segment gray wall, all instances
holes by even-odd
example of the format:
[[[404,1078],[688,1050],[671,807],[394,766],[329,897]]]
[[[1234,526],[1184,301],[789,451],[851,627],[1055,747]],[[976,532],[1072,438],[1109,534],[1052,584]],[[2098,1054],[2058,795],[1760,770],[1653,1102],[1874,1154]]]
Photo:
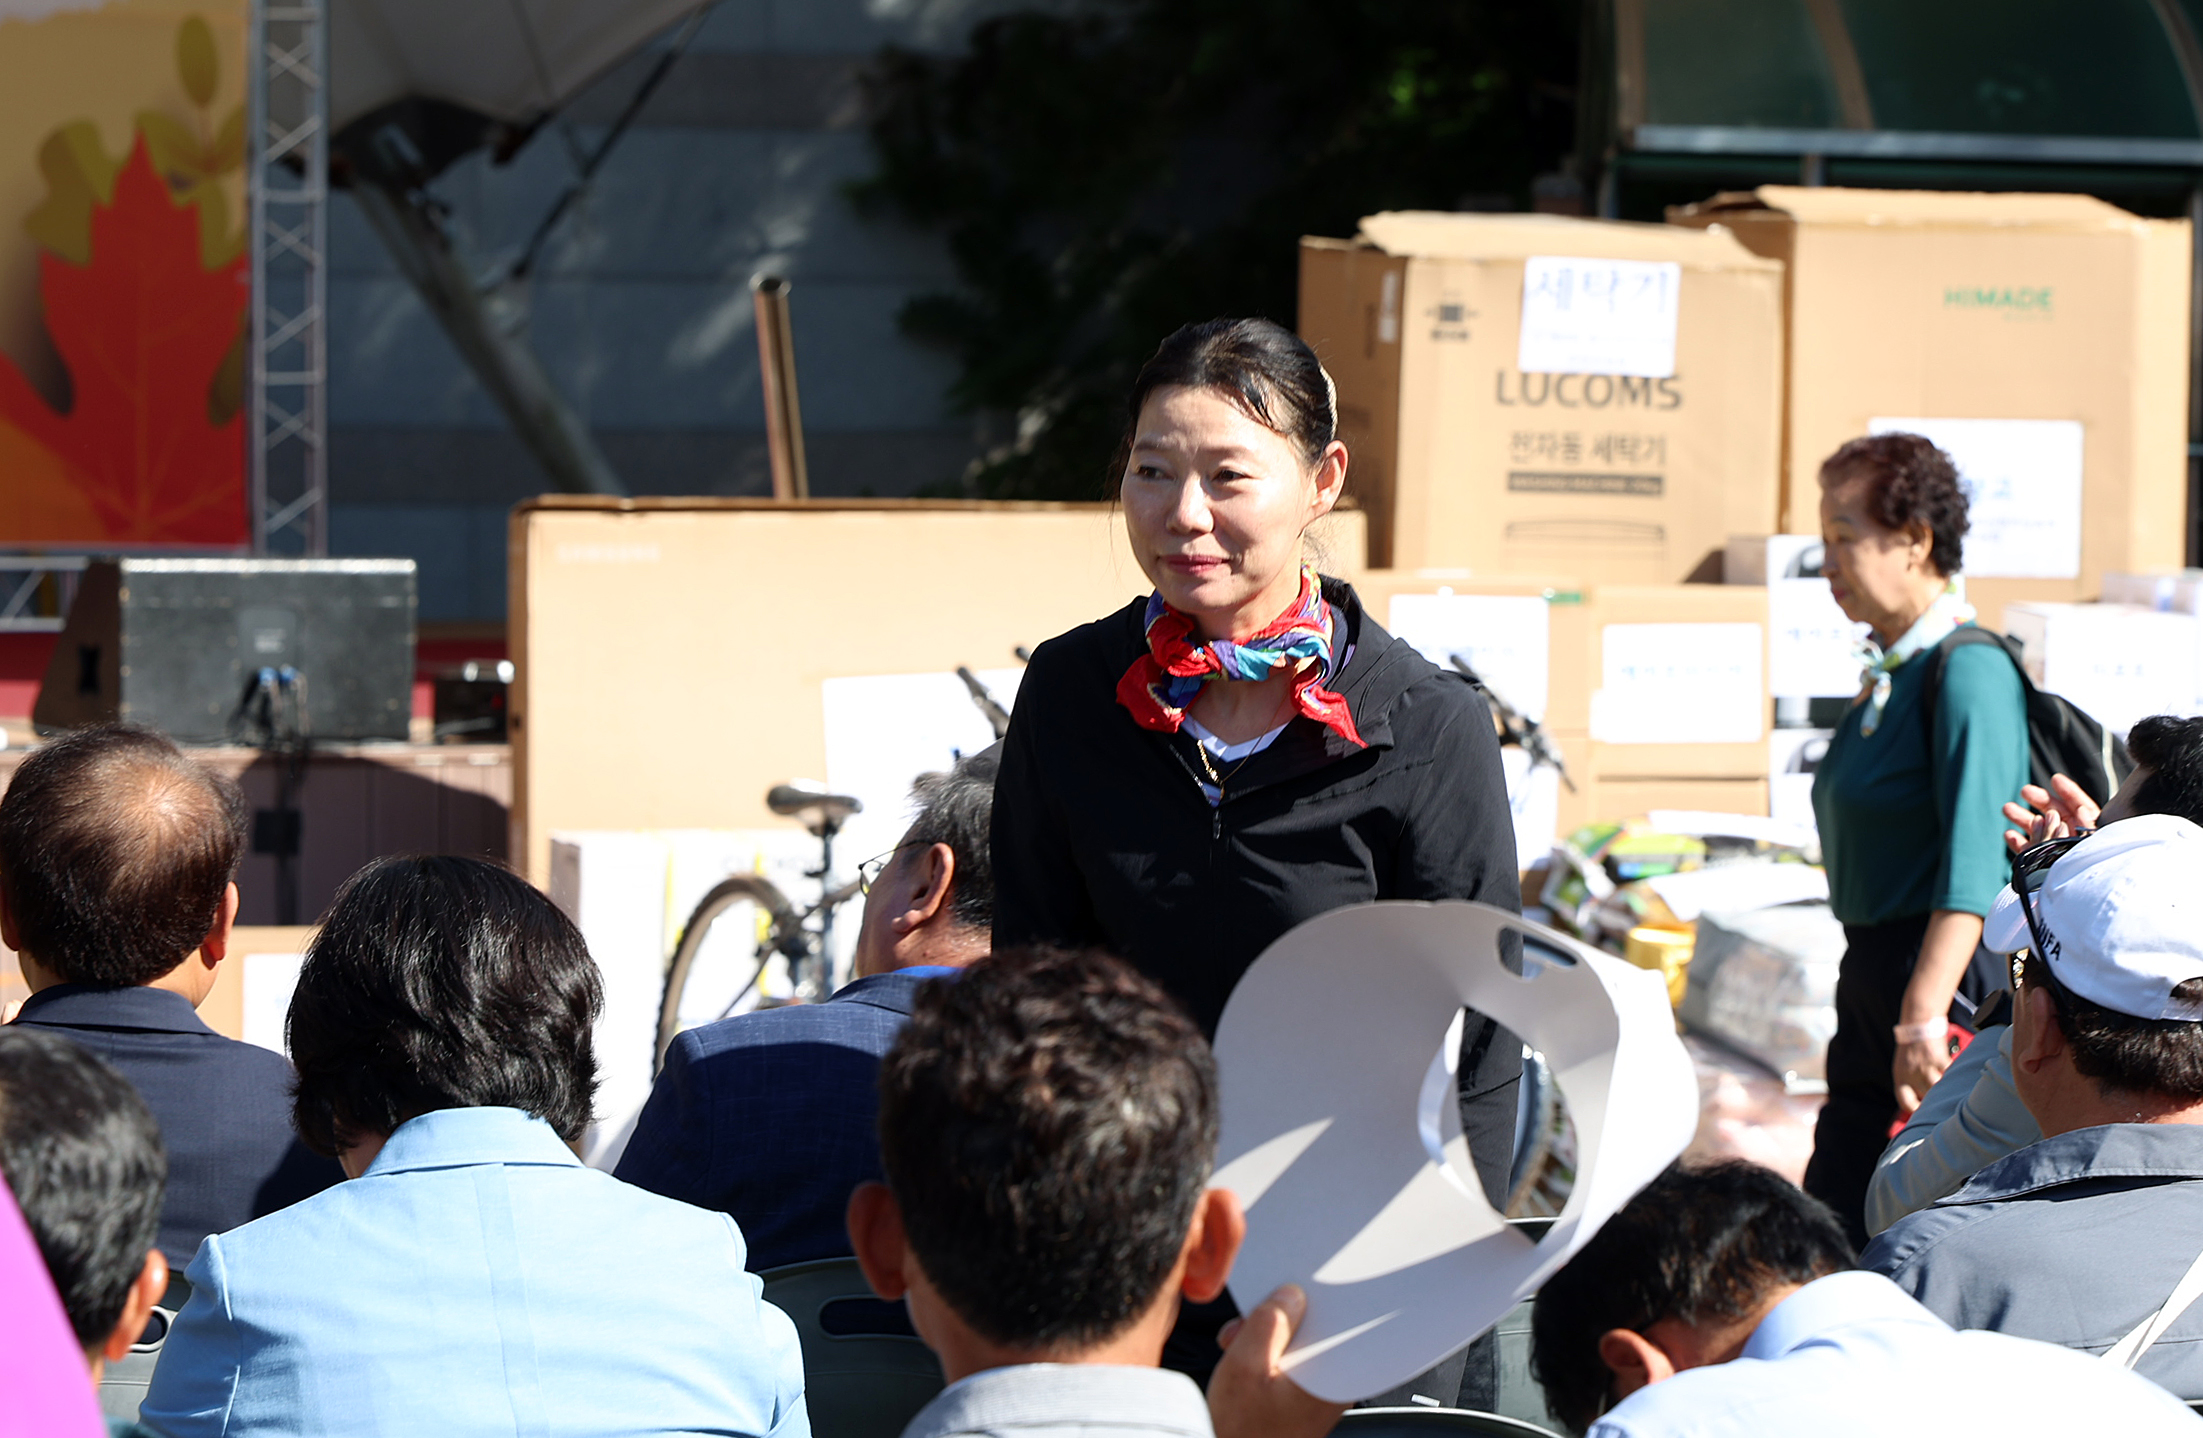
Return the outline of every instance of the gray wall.
[[[872,169],[854,72],[884,43],[938,50],[957,46],[980,13],[1009,8],[1009,0],[722,0],[547,249],[532,280],[532,345],[634,493],[752,495],[769,492],[749,278],[766,270],[788,275],[813,493],[899,495],[958,476],[978,449],[971,422],[948,414],[943,395],[953,363],[900,337],[894,316],[906,297],[954,282],[942,244],[891,221],[859,219],[841,189]],[[505,517],[510,505],[544,487],[537,469],[395,268],[348,195],[331,204],[330,550],[336,554],[413,556],[421,566],[421,618],[431,621],[496,620],[505,614]],[[452,168],[435,184],[463,241],[484,265],[515,253],[573,174],[562,134],[547,125],[507,167],[477,155]],[[569,109],[575,138],[591,146],[640,80],[647,55],[616,69]]]

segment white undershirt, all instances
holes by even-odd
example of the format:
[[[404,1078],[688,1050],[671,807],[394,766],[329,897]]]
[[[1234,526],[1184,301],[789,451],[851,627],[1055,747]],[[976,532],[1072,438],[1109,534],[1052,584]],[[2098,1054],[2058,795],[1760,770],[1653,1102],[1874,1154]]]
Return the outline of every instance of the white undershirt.
[[[1220,772],[1224,772],[1226,767],[1265,749],[1288,727],[1290,720],[1250,740],[1235,744],[1227,744],[1189,715],[1182,722],[1182,726],[1211,757]],[[1198,782],[1212,807],[1221,803],[1221,788],[1203,779]]]

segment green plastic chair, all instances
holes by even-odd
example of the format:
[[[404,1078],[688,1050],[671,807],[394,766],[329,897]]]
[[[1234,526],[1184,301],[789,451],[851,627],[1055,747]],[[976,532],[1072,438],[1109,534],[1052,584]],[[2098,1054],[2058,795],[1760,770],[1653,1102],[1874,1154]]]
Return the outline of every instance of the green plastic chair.
[[[1500,1438],[1560,1438],[1550,1429],[1495,1413],[1447,1408],[1414,1406],[1349,1410],[1333,1431],[1334,1438],[1435,1438],[1441,1434],[1477,1434]]]
[[[814,1438],[897,1438],[913,1417],[945,1386],[937,1360],[916,1336],[881,1331],[888,1309],[872,1293],[853,1257],[791,1265],[762,1272],[764,1298],[787,1314],[797,1329],[803,1353],[809,1420]]]

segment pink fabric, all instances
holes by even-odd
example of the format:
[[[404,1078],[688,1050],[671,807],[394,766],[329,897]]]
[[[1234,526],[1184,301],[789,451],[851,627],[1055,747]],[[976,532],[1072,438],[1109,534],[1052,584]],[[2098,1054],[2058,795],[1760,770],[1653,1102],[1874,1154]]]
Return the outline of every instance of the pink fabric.
[[[0,1182],[0,1438],[104,1438],[106,1430],[89,1377],[84,1352],[78,1345],[39,1252],[16,1203],[4,1182]]]

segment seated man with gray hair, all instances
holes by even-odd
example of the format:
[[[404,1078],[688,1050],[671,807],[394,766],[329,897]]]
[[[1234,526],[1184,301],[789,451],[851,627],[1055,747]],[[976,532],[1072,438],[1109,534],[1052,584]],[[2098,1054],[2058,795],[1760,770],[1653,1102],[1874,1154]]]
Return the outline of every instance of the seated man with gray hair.
[[[852,1189],[879,1178],[877,1066],[906,1021],[923,982],[953,973],[989,952],[994,893],[988,846],[997,758],[991,749],[916,782],[917,817],[896,848],[864,865],[865,906],[855,954],[855,979],[824,1002],[740,1014],[677,1036],[615,1175],[661,1195],[732,1215],[748,1242],[751,1272],[852,1253],[843,1217]]]

